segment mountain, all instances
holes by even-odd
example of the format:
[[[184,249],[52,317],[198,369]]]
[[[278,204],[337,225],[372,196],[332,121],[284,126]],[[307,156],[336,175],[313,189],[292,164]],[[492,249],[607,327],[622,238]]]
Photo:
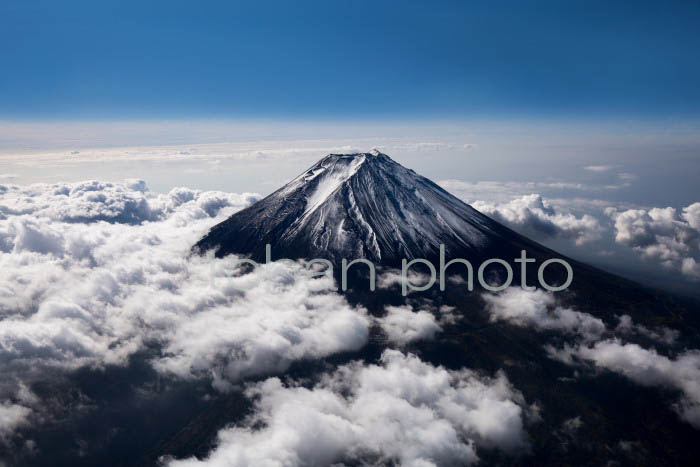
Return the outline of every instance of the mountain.
[[[695,349],[700,347],[700,323],[695,302],[688,302],[564,257],[513,231],[477,211],[428,180],[377,152],[328,155],[282,188],[216,226],[193,247],[198,252],[214,249],[219,257],[236,252],[264,261],[266,243],[272,246],[273,258],[367,258],[378,264],[394,267],[404,258],[425,258],[433,261],[443,243],[447,259],[465,258],[473,262],[493,257],[511,261],[523,250],[538,262],[550,258],[565,258],[575,274],[571,287],[554,295],[538,291],[529,296],[516,285],[500,296],[479,290],[471,292],[458,281],[442,291],[437,287],[403,296],[395,286],[381,287],[371,293],[363,276],[354,276],[344,297],[380,320],[391,306],[430,312],[440,322],[441,330],[434,338],[413,342],[408,349],[430,364],[453,369],[467,368],[490,375],[503,371],[534,409],[533,421],[528,422],[529,452],[513,459],[496,450],[480,450],[483,465],[696,465],[700,455],[698,428],[679,416],[682,406],[697,397]],[[383,350],[392,347],[383,331],[375,329],[369,343],[356,353],[329,358],[322,364],[332,366],[358,358],[366,363],[376,362]],[[230,412],[212,425],[213,412],[199,421],[193,421],[184,432],[215,434],[215,429],[236,419]],[[319,370],[315,363],[303,362],[290,371],[296,377],[313,379]],[[174,452],[192,442],[193,436],[174,438],[164,452]],[[494,315],[493,302],[503,305],[501,317]],[[557,278],[556,268],[548,270],[547,283]],[[514,267],[514,284],[521,280],[519,267]]]
[[[465,465],[448,456],[456,444],[476,451],[480,465],[697,465],[700,458],[700,323],[697,305],[566,258],[486,217],[418,174],[376,151],[357,154],[331,154],[274,193],[214,227],[193,249],[198,252],[215,250],[218,256],[235,253],[265,260],[265,244],[272,245],[273,258],[370,258],[379,270],[376,291],[368,289],[365,267],[352,268],[347,290],[319,295],[307,278],[280,281],[249,293],[226,285],[217,291],[208,276],[222,260],[204,268],[198,257],[183,269],[182,258],[162,261],[171,250],[140,250],[152,255],[144,265],[163,263],[159,268],[115,268],[125,283],[100,272],[95,287],[80,287],[74,295],[86,295],[86,306],[37,306],[42,329],[57,329],[55,341],[70,359],[82,359],[84,344],[72,345],[71,327],[54,325],[53,315],[62,314],[92,335],[115,332],[118,324],[129,336],[143,325],[143,346],[123,363],[88,366],[64,373],[34,365],[48,334],[5,333],[5,346],[28,348],[26,363],[10,357],[9,365],[26,365],[32,375],[46,373],[18,391],[15,399],[0,405],[0,465],[45,466],[163,466],[174,457],[186,465],[438,465]],[[565,258],[574,272],[571,286],[557,293],[521,290],[521,268],[513,263],[513,286],[498,293],[464,287],[463,267],[455,265],[444,291],[435,286],[403,295],[394,270],[404,257],[434,260],[443,244],[447,259],[466,258],[473,263],[492,257],[510,262],[524,251],[537,262],[551,258]],[[130,306],[139,324],[117,320],[102,329],[85,318],[97,292],[108,308],[96,308],[99,318]],[[3,429],[30,398],[47,407],[13,439]],[[430,446],[430,462],[403,463],[397,445],[422,452],[423,440]],[[398,367],[385,363],[383,355],[413,355]],[[563,268],[547,268],[547,283],[554,286]],[[247,375],[236,370],[252,361],[260,372]],[[370,425],[388,430],[357,438]],[[176,375],[159,367],[165,361],[176,362]],[[537,265],[530,263],[529,285],[535,285]],[[135,286],[155,270],[147,289]],[[323,317],[335,309],[348,318]],[[193,357],[180,360],[183,347]],[[351,323],[365,321],[359,332]],[[486,273],[503,273],[501,265]],[[61,286],[49,276],[52,289]],[[345,338],[350,345],[334,346]]]
[[[425,258],[437,267],[439,262],[440,245],[444,245],[446,262],[456,258],[468,259],[476,269],[482,261],[499,257],[512,265],[514,286],[522,283],[522,268],[513,262],[523,251],[536,262],[526,265],[529,285],[537,277],[539,265],[545,260],[559,258],[571,265],[574,279],[568,291],[590,299],[584,308],[594,304],[602,310],[626,312],[631,296],[638,304],[651,303],[649,307],[639,306],[635,313],[650,319],[658,318],[658,313],[668,314],[667,307],[658,302],[665,294],[566,257],[514,231],[476,210],[426,178],[392,160],[388,155],[373,150],[367,153],[329,154],[278,190],[213,227],[192,249],[199,254],[214,249],[217,258],[236,253],[264,263],[266,257],[266,244],[271,246],[272,260],[325,258],[334,264],[337,279],[341,259],[367,258],[378,266],[401,267],[402,259]],[[566,270],[559,266],[551,266],[543,272],[548,285],[558,286],[567,280]],[[504,282],[504,271],[499,265],[490,265],[486,272],[498,285]],[[363,271],[351,271],[349,275],[364,281]]]
[[[271,244],[273,258],[326,258],[340,263],[341,259],[365,258],[382,265],[400,265],[402,258],[436,258],[441,244],[445,246],[446,257],[485,258],[495,253],[519,256],[520,248],[539,256],[552,256],[553,252],[523,237],[474,209],[429,180],[402,166],[383,153],[374,150],[367,153],[329,154],[286,185],[257,203],[235,214],[212,229],[195,247],[200,251],[215,249],[218,257],[233,253],[249,255],[258,260],[265,260],[265,244]]]

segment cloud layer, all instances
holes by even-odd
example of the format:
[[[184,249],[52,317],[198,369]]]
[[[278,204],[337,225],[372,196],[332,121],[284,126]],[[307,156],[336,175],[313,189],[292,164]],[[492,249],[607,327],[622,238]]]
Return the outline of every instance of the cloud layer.
[[[641,254],[643,258],[657,261],[665,268],[680,270],[683,275],[694,280],[700,280],[700,201],[683,208],[680,214],[672,207],[661,208],[618,210],[614,208],[607,209],[606,213],[614,220],[615,236],[615,241],[619,244],[630,247]]]
[[[580,217],[567,213],[558,212],[555,208],[544,201],[539,194],[529,194],[505,203],[497,203],[481,201],[474,202],[472,206],[483,213],[488,215],[525,233],[540,238],[557,236],[572,239],[578,245],[600,239],[603,230],[598,220],[587,214]]]
[[[486,302],[491,321],[505,321],[521,327],[530,327],[540,330],[553,330],[576,335],[592,340],[600,337],[605,331],[605,325],[601,320],[589,314],[578,312],[568,308],[557,306],[553,294],[540,289],[532,291],[527,291],[520,288],[512,287],[497,294],[486,294],[481,296]]]
[[[513,287],[499,294],[486,294],[482,296],[493,321],[502,321],[513,325],[532,328],[541,331],[555,331],[574,336],[574,340],[569,340],[561,345],[547,344],[544,348],[549,357],[569,365],[580,367],[591,364],[598,368],[618,373],[641,385],[670,388],[681,393],[681,398],[671,406],[683,419],[696,427],[700,427],[700,350],[686,350],[672,358],[660,354],[653,348],[646,349],[633,342],[624,342],[640,335],[664,346],[672,346],[679,335],[678,331],[664,327],[650,328],[634,322],[629,315],[618,316],[619,323],[614,329],[607,328],[603,321],[589,314],[558,306],[553,294],[541,290],[529,291]]]
[[[392,350],[385,350],[378,364],[365,366],[361,363],[351,363],[326,376],[311,389],[294,384],[286,387],[278,378],[271,378],[248,389],[249,395],[259,397],[254,414],[243,424],[220,432],[218,445],[205,460],[189,459],[169,462],[172,467],[200,466],[295,465],[329,465],[349,461],[375,465],[391,462],[406,466],[426,466],[471,464],[478,461],[478,447],[498,448],[513,453],[525,449],[527,445],[523,424],[525,402],[520,394],[510,386],[504,374],[499,373],[494,377],[481,376],[469,370],[451,371],[425,363],[415,356]]]
[[[552,357],[574,365],[574,359],[592,362],[595,366],[622,374],[637,383],[646,386],[666,387],[679,391],[682,395],[680,400],[672,406],[682,418],[697,428],[700,428],[700,351],[694,350],[681,353],[675,359],[660,355],[655,349],[646,349],[634,343],[624,343],[614,339],[608,339],[591,345],[567,346],[560,350],[549,349]]]
[[[221,392],[249,377],[266,377],[284,372],[295,361],[319,358],[364,347],[372,325],[381,327],[391,345],[399,346],[436,337],[444,323],[428,311],[389,306],[382,318],[370,318],[364,309],[350,306],[342,296],[329,290],[329,277],[313,277],[302,263],[277,262],[249,272],[240,267],[235,256],[220,259],[190,255],[190,247],[210,227],[254,200],[255,196],[177,188],[164,195],[150,192],[142,180],[121,183],[89,182],[0,187],[0,372],[0,441],[41,417],[41,404],[24,383],[41,377],[43,370],[62,371],[127,364],[135,353],[147,350],[152,367],[168,377],[207,380]],[[308,381],[283,383],[274,377],[248,387],[249,395],[257,398],[256,410],[244,424],[221,431],[218,447],[206,461],[215,464],[323,464],[351,459],[363,463],[393,461],[406,465],[439,465],[477,462],[479,446],[519,452],[528,446],[523,426],[526,403],[501,372],[490,378],[469,370],[451,371],[425,363],[413,355],[389,350],[372,366],[357,362],[328,373],[313,386]],[[640,335],[662,345],[674,345],[678,332],[665,328],[647,328],[622,315],[616,328],[607,328],[601,319],[558,304],[551,293],[513,288],[501,293],[483,295],[492,321],[566,335],[570,345],[542,350],[570,365],[615,371],[640,384],[670,388],[681,393],[674,407],[687,422],[700,425],[700,358],[696,350],[668,356],[629,341]],[[700,220],[700,203],[694,203],[678,215],[673,209],[612,212],[621,242],[663,261],[660,245],[673,245],[667,259],[672,267],[683,268],[692,259]],[[520,198],[493,211],[531,228],[554,232],[585,242],[601,227],[581,217],[559,213],[537,196]],[[194,458],[173,463],[199,464]],[[383,287],[396,285],[388,278]]]
[[[610,249],[610,244],[600,247],[603,242],[613,242],[620,246],[620,251],[628,247],[638,253],[641,260],[658,262],[665,271],[673,271],[681,278],[691,282],[700,280],[700,201],[678,210],[671,207],[659,208],[655,207],[647,208],[628,203],[579,198],[544,198],[539,194],[520,195],[523,190],[539,188],[548,190],[557,189],[572,191],[594,190],[593,186],[573,184],[542,183],[536,184],[484,182],[472,184],[450,180],[441,182],[443,187],[458,194],[475,208],[518,231],[539,241],[561,238],[570,240],[578,247],[590,244],[599,248],[596,253],[601,256],[610,256],[616,253]],[[619,173],[618,178],[623,181],[634,179],[634,174]],[[586,167],[594,172],[604,172],[607,166]],[[657,279],[666,278],[667,273],[662,272],[655,275]],[[611,185],[597,189],[614,189],[619,185]]]
[[[398,307],[390,306],[386,308],[386,315],[382,318],[378,320],[389,341],[396,344],[403,345],[416,340],[433,339],[436,333],[442,330],[435,317],[431,312],[422,310],[415,311],[409,307]]]
[[[272,263],[247,274],[237,266],[235,256],[220,259],[190,255],[190,247],[211,226],[250,203],[256,197],[178,188],[165,195],[151,193],[141,180],[119,184],[93,182],[7,187],[0,193],[0,267],[4,270],[0,284],[0,370],[5,378],[0,387],[0,431],[18,428],[37,404],[19,397],[22,381],[41,376],[43,370],[68,371],[83,367],[99,368],[108,365],[125,365],[136,352],[149,349],[153,366],[165,374],[183,378],[208,378],[219,391],[247,376],[281,372],[295,360],[322,357],[340,351],[356,350],[366,342],[371,322],[363,309],[350,307],[342,296],[328,290],[327,278],[312,278],[308,269],[298,263]]]

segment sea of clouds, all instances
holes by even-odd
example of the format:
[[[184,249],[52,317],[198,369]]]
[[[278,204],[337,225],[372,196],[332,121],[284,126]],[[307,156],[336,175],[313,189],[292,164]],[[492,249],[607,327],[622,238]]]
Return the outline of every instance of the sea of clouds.
[[[401,349],[413,340],[432,339],[442,328],[430,312],[391,306],[382,318],[370,317],[364,308],[351,306],[342,295],[329,290],[328,277],[315,275],[302,263],[274,262],[247,273],[236,268],[236,257],[218,258],[191,254],[191,246],[212,226],[256,200],[257,196],[177,188],[164,195],[150,192],[142,180],[130,180],[123,183],[85,182],[0,186],[0,373],[0,445],[21,436],[22,428],[39,426],[52,419],[51,408],[31,391],[31,384],[84,368],[127,367],[135,354],[146,351],[152,368],[167,378],[208,380],[215,391],[225,392],[251,378],[270,378],[248,386],[247,393],[259,401],[247,424],[220,432],[219,443],[206,462],[227,464],[323,463],[335,459],[396,459],[404,465],[430,465],[478,460],[477,446],[494,447],[513,452],[526,450],[527,438],[523,427],[527,404],[503,373],[483,375],[467,370],[451,371],[431,365],[402,350],[386,350],[379,364],[366,366],[359,361],[328,373],[318,385],[307,389],[292,381],[287,386],[277,379],[293,362],[361,349],[366,344],[373,326],[385,334],[389,343]],[[301,433],[312,426],[328,443],[309,442]],[[268,427],[262,431],[255,429],[261,422]]]
[[[487,375],[469,369],[449,370],[422,361],[406,347],[413,341],[434,339],[454,317],[449,313],[437,320],[429,308],[387,307],[383,317],[373,317],[330,289],[327,276],[314,274],[303,263],[275,262],[249,272],[237,269],[235,258],[192,255],[190,248],[210,227],[257,200],[257,195],[175,188],[166,194],[152,193],[141,179],[121,183],[87,182],[0,186],[0,373],[0,445],[21,436],[23,428],[51,421],[50,408],[32,392],[31,385],[54,375],[86,368],[125,367],[136,353],[147,351],[150,366],[166,378],[209,381],[214,391],[225,392],[242,385],[255,403],[253,413],[242,423],[220,431],[215,449],[204,459],[163,459],[174,465],[323,465],[350,460],[367,463],[393,460],[402,465],[426,466],[476,463],[480,446],[517,454],[528,450],[527,425],[535,412],[502,371]],[[547,356],[583,371],[614,371],[641,385],[667,388],[677,394],[671,405],[682,419],[700,428],[700,352],[684,349],[670,356],[627,340],[639,335],[665,346],[674,344],[679,332],[666,328],[651,329],[623,314],[614,328],[592,315],[559,305],[552,293],[511,288],[498,294],[484,294],[483,300],[493,322],[567,335],[565,343],[553,343],[542,349]],[[678,214],[672,210],[610,210],[619,241],[676,267],[694,270],[689,260],[696,248],[700,209],[697,202]],[[480,208],[511,224],[528,223],[535,229],[559,229],[577,242],[599,234],[602,228],[589,218],[561,214],[536,196]],[[376,364],[353,362],[325,372],[317,383],[279,378],[293,363],[357,350],[366,345],[373,328],[384,334],[388,347]]]
[[[325,356],[338,351],[358,349],[366,342],[370,321],[364,310],[351,308],[340,295],[315,291],[316,283],[304,275],[302,265],[274,264],[239,278],[231,274],[233,258],[217,259],[190,254],[191,245],[214,224],[255,200],[255,196],[176,189],[165,195],[150,193],[141,180],[118,184],[95,182],[3,187],[0,209],[0,266],[3,272],[0,288],[0,364],[4,377],[1,431],[20,425],[33,409],[22,395],[24,381],[45,367],[69,371],[84,367],[98,368],[107,365],[126,365],[132,354],[153,344],[161,350],[151,363],[157,370],[184,378],[208,376],[216,386],[225,389],[228,381],[255,374],[283,371],[293,360]],[[255,274],[265,274],[267,280],[256,280]]]

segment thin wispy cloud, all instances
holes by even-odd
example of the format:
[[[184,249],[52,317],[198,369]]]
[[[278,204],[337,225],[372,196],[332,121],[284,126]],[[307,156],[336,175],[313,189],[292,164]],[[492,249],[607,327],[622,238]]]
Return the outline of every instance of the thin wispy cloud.
[[[613,167],[615,166],[607,165],[592,165],[588,166],[583,167],[585,170],[598,173],[607,172],[615,168]]]

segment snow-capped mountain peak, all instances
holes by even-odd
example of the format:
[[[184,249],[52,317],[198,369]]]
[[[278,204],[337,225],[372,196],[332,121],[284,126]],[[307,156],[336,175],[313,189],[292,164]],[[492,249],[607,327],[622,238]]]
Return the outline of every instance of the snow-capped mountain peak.
[[[218,256],[236,252],[264,259],[264,245],[271,244],[276,257],[346,259],[365,258],[382,263],[395,264],[404,259],[437,257],[441,243],[448,254],[478,255],[508,236],[521,237],[470,207],[429,180],[402,166],[377,149],[365,153],[329,154],[279,190],[213,228],[196,246],[201,250],[216,248]]]

